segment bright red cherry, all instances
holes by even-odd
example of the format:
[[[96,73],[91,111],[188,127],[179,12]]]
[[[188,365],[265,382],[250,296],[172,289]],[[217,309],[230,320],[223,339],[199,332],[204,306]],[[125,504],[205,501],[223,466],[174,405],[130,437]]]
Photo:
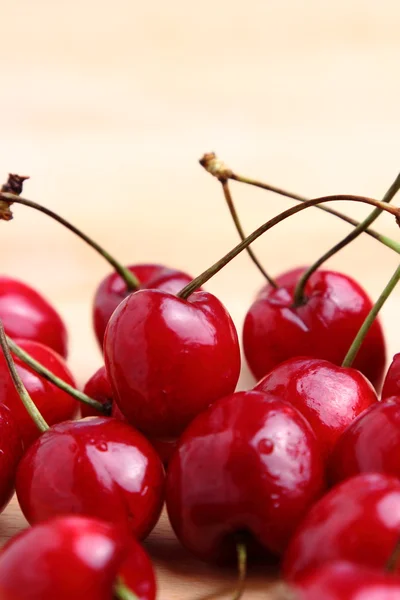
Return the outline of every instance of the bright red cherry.
[[[371,301],[362,288],[349,276],[335,272],[323,270],[316,271],[310,278],[306,287],[307,302],[303,305],[292,309],[294,289],[304,269],[296,269],[278,277],[277,282],[280,287],[276,289],[268,285],[261,290],[246,315],[243,332],[243,344],[245,355],[251,370],[258,380],[283,361],[296,356],[309,356],[328,360],[338,365],[342,362],[364,320],[372,307]],[[375,388],[379,388],[383,379],[386,357],[385,345],[381,326],[379,320],[375,320],[354,362],[354,368],[360,371],[371,381]]]
[[[129,422],[153,438],[166,438],[178,436],[195,416],[217,399],[234,391],[240,374],[240,353],[236,330],[230,316],[220,301],[214,296],[206,292],[195,292],[186,300],[160,290],[142,290],[130,295],[121,303],[111,317],[105,336],[104,347],[106,367],[116,402]]]
[[[110,317],[121,301],[129,295],[126,284],[118,273],[113,272],[102,281],[97,289],[94,300],[93,313],[93,319],[95,332],[100,345],[103,345],[104,334]],[[185,287],[193,278],[183,272],[160,265],[154,264],[140,264],[127,267],[137,278],[140,282],[142,288],[148,288],[161,289],[170,293],[175,294]]]
[[[66,328],[60,316],[52,306],[37,292],[25,283],[2,275],[0,279],[0,318],[3,322],[6,333],[12,338],[22,338],[38,342],[50,347],[63,357],[67,358],[67,333]]]
[[[392,396],[400,396],[400,352],[394,356],[391,364],[387,372],[382,389],[382,401]]]
[[[26,530],[10,540],[4,548],[0,556],[0,598],[7,600],[114,600],[114,587],[118,577],[122,577],[126,586],[137,596],[138,600],[155,600],[154,574],[149,559],[138,543],[114,526],[96,519],[69,516],[54,519]],[[139,566],[141,570],[134,573],[127,573],[127,566]]]
[[[376,570],[344,562],[335,562],[331,564],[323,565],[297,581],[293,587],[294,599],[299,600],[398,600],[400,596],[400,577]]]
[[[285,362],[276,367],[257,384],[254,389],[267,393],[273,394],[295,406],[310,423],[320,443],[325,457],[329,455],[336,441],[346,427],[365,409],[377,403],[377,396],[368,380],[356,369],[339,367],[327,361],[313,358],[297,357]]]
[[[324,488],[323,471],[319,445],[311,428],[302,415],[291,405],[277,398],[258,392],[240,392],[218,400],[192,422],[182,436],[168,468],[166,496],[168,514],[175,533],[184,546],[201,559],[209,561],[222,561],[234,555],[236,535],[250,543],[254,540],[270,553],[282,554],[295,528],[309,508],[321,494]]]
[[[0,403],[0,512],[2,512],[10,500],[14,492],[15,477],[18,464],[23,454],[23,445],[19,433],[17,425],[10,410],[4,405]]]
[[[372,406],[351,423],[338,440],[330,458],[330,478],[333,483],[339,482],[349,477],[364,472],[381,472],[397,476],[400,480],[400,397],[394,397],[384,402]]]
[[[299,526],[291,540],[284,559],[283,571],[285,578],[296,579],[314,568],[337,561],[347,561],[367,567],[383,570],[400,537],[400,482],[397,478],[383,474],[362,474],[347,480],[335,487],[313,506]],[[396,571],[400,573],[400,565]]]
[[[36,373],[22,361],[18,357],[14,357],[17,370],[27,390],[36,406],[49,425],[66,420],[74,416],[78,407],[77,401],[68,394]],[[20,434],[26,448],[38,437],[40,433],[25,408],[13,384],[3,353],[0,350],[0,402],[9,407],[18,425]],[[59,355],[50,348],[37,342],[26,340],[16,340],[19,346],[53,373],[69,384],[75,387],[74,379],[65,362]]]
[[[153,528],[158,520],[163,503],[164,471],[159,457],[146,439],[126,423],[109,417],[90,417],[84,420],[64,422],[54,426],[44,433],[29,449],[19,464],[16,481],[16,490],[21,509],[29,523],[33,524],[58,515],[75,514],[94,517],[121,524],[139,538],[145,537]]]

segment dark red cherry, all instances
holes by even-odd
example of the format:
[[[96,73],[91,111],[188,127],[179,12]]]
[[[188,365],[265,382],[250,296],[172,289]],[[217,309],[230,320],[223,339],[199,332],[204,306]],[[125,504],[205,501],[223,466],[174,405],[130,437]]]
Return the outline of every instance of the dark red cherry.
[[[109,322],[104,341],[104,350],[106,366],[116,403],[129,422],[153,438],[168,438],[178,436],[195,416],[217,399],[234,391],[240,374],[240,353],[236,330],[230,316],[220,301],[214,296],[206,292],[195,292],[186,300],[160,290],[142,290],[128,296],[117,308]]]
[[[245,540],[254,540],[269,552],[282,554],[295,528],[309,508],[322,493],[324,486],[323,470],[319,445],[311,428],[302,415],[291,405],[277,398],[258,392],[240,392],[219,400],[196,418],[182,435],[167,472],[166,500],[168,513],[173,528],[180,542],[202,560],[223,561],[234,555],[236,535]]]
[[[254,389],[264,392],[273,394],[295,406],[306,418],[313,428],[320,443],[325,458],[329,455],[336,441],[346,427],[362,412],[367,408],[377,403],[377,396],[370,383],[360,372],[350,368],[342,368],[324,360],[302,357],[296,357],[285,362],[276,367],[257,384]]]
[[[23,446],[15,420],[9,409],[4,404],[0,404],[0,512],[2,512],[10,500],[14,492],[15,479],[17,467],[23,453]]]
[[[90,417],[83,420],[66,422],[53,426],[32,445],[19,464],[16,481],[16,490],[21,509],[29,523],[33,524],[58,515],[75,514],[94,517],[121,524],[139,538],[143,538],[151,531],[158,520],[163,503],[164,472],[160,459],[148,441],[138,432],[124,422],[108,417]]]
[[[5,600],[114,600],[114,586],[119,576],[129,580],[125,585],[133,584],[130,590],[137,595],[138,600],[155,600],[154,574],[149,560],[137,542],[113,525],[94,519],[68,516],[54,519],[26,530],[10,540],[4,548],[0,556],[0,597]],[[140,567],[140,571],[128,575],[127,566],[136,567]]]
[[[400,577],[376,570],[345,562],[335,562],[331,564],[323,565],[297,581],[293,587],[293,600],[398,600],[400,596]]]
[[[110,317],[121,301],[129,295],[126,284],[119,274],[114,272],[106,277],[97,288],[94,300],[93,313],[93,320],[95,332],[100,345],[102,346],[105,331]],[[156,264],[132,265],[127,267],[137,278],[140,282],[142,288],[148,288],[161,289],[170,293],[175,294],[185,287],[192,279],[192,277],[183,272],[160,265]]]
[[[23,338],[41,343],[51,348],[66,359],[67,356],[67,333],[66,328],[60,316],[52,306],[37,292],[25,283],[2,275],[0,279],[0,318],[3,322],[6,333],[13,338]]]
[[[278,277],[277,282],[280,286],[277,290],[268,285],[261,290],[246,315],[243,332],[243,344],[245,355],[251,370],[258,380],[283,361],[296,356],[309,356],[328,360],[338,365],[342,362],[364,320],[372,307],[372,302],[362,288],[349,276],[337,272],[322,270],[316,271],[310,278],[306,287],[307,302],[303,305],[292,309],[294,289],[303,269],[296,269]],[[375,320],[353,364],[354,368],[360,371],[371,381],[375,388],[379,388],[383,379],[386,357],[385,345],[381,326],[379,320]]]
[[[392,362],[387,372],[384,382],[382,390],[382,401],[392,396],[400,396],[400,353],[399,353],[394,356]]]
[[[18,358],[15,355],[14,360],[19,374],[27,390],[36,406],[49,425],[63,421],[74,416],[78,407],[77,401],[68,394],[40,376]],[[20,434],[26,449],[40,434],[35,424],[25,408],[13,384],[3,353],[0,351],[0,402],[9,407],[18,426]],[[19,346],[53,373],[69,384],[75,387],[74,379],[65,362],[54,350],[37,342],[26,340],[16,340]]]
[[[314,505],[300,524],[291,540],[284,559],[283,570],[285,578],[296,579],[312,569],[337,561],[347,561],[367,567],[383,570],[400,537],[400,482],[397,478],[383,474],[362,474],[351,478],[335,487]],[[400,564],[396,571],[400,573]]]
[[[329,469],[331,482],[336,483],[354,475],[364,472],[381,472],[393,475],[400,479],[400,397],[394,397],[371,407],[350,424],[338,440],[331,455]]]

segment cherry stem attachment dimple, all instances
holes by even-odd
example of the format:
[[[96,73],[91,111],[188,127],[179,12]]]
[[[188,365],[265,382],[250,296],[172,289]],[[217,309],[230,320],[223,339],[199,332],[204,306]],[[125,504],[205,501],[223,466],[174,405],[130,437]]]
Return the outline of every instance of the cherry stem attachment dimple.
[[[54,374],[20,347],[9,337],[5,336],[8,347],[11,351],[17,357],[45,379],[49,381],[53,384],[79,401],[90,406],[96,410],[109,416],[112,406],[104,405],[75,388]]]
[[[118,577],[117,581],[114,586],[114,595],[116,599],[121,600],[138,600],[138,598],[124,583],[121,577]]]
[[[42,432],[48,431],[49,426],[37,408],[26,389],[17,370],[12,356],[10,350],[2,321],[0,321],[0,344],[12,379],[15,387],[27,411],[39,430]]]
[[[238,574],[237,585],[232,600],[239,600],[242,596],[244,591],[246,578],[247,568],[247,552],[246,545],[241,542],[236,543],[237,560],[237,564]]]
[[[365,319],[345,357],[342,364],[343,367],[350,367],[353,363],[364,340],[369,330],[382,307],[399,281],[400,279],[400,265],[399,265],[376,302]]]
[[[256,230],[218,261],[184,287],[177,295],[181,298],[186,299],[195,291],[205,283],[226,265],[242,251],[264,233],[287,218],[308,208],[325,202],[346,200],[364,203],[377,207],[395,216],[396,220],[400,220],[400,209],[371,198],[361,196],[347,195],[334,195],[311,199],[301,204],[290,208],[266,222]]]

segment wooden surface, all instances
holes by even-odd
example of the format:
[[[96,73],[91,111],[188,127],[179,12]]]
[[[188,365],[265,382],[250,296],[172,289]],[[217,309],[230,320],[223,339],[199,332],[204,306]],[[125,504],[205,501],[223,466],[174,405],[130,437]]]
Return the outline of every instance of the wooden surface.
[[[10,171],[32,175],[24,195],[54,208],[97,239],[124,262],[160,261],[197,274],[238,241],[217,184],[196,163],[204,151],[215,150],[236,170],[311,196],[330,193],[358,193],[381,197],[400,168],[399,67],[400,49],[398,30],[400,6],[396,0],[377,3],[372,0],[305,1],[249,0],[245,3],[209,0],[198,3],[176,0],[141,3],[133,0],[52,2],[48,0],[2,0],[0,131],[1,178]],[[41,215],[16,206],[14,222],[2,224],[1,271],[31,283],[55,303],[69,325],[71,340],[70,364],[81,385],[102,359],[94,341],[90,320],[91,301],[96,285],[109,267],[87,247]],[[350,230],[348,226],[313,209],[276,228],[254,246],[273,274],[299,263],[308,263]],[[204,567],[182,551],[163,521],[148,543],[159,568],[160,600],[195,600],[222,588],[233,575]],[[375,298],[397,265],[397,256],[365,236],[332,260],[330,265],[355,276]],[[207,286],[225,302],[240,329],[244,313],[262,280],[255,267],[242,255]],[[236,184],[232,189],[248,232],[289,205],[290,201]],[[399,351],[398,290],[384,307],[383,318],[390,352]],[[0,518],[2,540],[25,525],[15,503]],[[267,598],[268,575],[252,574],[246,598]],[[380,218],[379,228],[399,239],[398,230],[389,217]],[[339,206],[358,218],[369,211],[364,206]],[[245,369],[240,385],[244,387],[251,381]]]

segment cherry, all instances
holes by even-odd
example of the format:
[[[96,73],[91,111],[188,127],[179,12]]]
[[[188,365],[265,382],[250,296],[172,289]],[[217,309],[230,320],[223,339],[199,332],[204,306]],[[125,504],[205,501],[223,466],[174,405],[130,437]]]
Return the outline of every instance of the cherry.
[[[336,441],[347,426],[365,409],[377,403],[377,397],[371,385],[363,375],[354,369],[339,367],[325,360],[303,357],[296,357],[285,362],[276,367],[257,384],[254,389],[267,393],[273,394],[295,406],[310,423],[320,443],[324,457],[329,455]]]
[[[17,470],[16,489],[20,507],[28,522],[32,524],[58,515],[73,514],[91,516],[125,525],[136,537],[143,538],[152,530],[158,520],[163,503],[164,471],[160,460],[148,441],[138,432],[122,421],[106,417],[89,417],[79,421],[68,421],[55,425],[46,431],[36,440],[23,457]]]
[[[117,576],[121,577],[126,589],[133,592],[139,600],[154,600],[155,594],[154,573],[149,559],[138,543],[114,526],[95,519],[68,516],[54,519],[26,530],[10,540],[4,548],[0,556],[0,596],[6,600],[71,600],[111,600],[116,597],[127,597],[119,594]],[[127,566],[141,568],[135,572],[127,573]]]
[[[283,552],[295,528],[310,506],[322,493],[324,485],[319,445],[311,428],[302,415],[291,405],[275,397],[258,392],[238,392],[219,400],[194,419],[182,436],[167,471],[166,503],[170,522],[180,542],[198,557],[207,561],[219,561],[232,558],[237,540],[254,540],[270,553],[279,554]]]
[[[0,318],[3,322],[7,334],[13,338],[23,338],[41,343],[53,349],[66,359],[67,356],[67,333],[66,328],[60,316],[52,306],[37,292],[25,283],[2,275],[0,279]]]
[[[78,405],[74,398],[37,374],[20,359],[15,356],[15,361],[19,375],[37,407],[48,423],[53,424],[71,418],[77,410]],[[39,432],[31,418],[24,407],[11,379],[3,353],[0,350],[0,402],[9,407],[17,423],[21,437],[26,448],[39,436]],[[59,377],[71,385],[76,386],[73,377],[63,359],[50,348],[37,342],[26,340],[18,340],[19,346]]]
[[[19,433],[17,425],[8,407],[0,403],[0,512],[2,512],[10,500],[14,492],[14,488],[16,471],[19,461],[23,453],[23,445]]]
[[[93,320],[95,332],[99,343],[102,347],[105,332],[108,322],[112,314],[122,300],[128,296],[133,291],[128,289],[126,283],[118,273],[114,272],[106,277],[97,288],[94,300],[93,313]],[[161,289],[172,294],[176,293],[192,280],[190,276],[180,271],[156,264],[141,264],[128,266],[129,271],[139,280],[142,288],[148,288]]]
[[[277,280],[278,288],[267,285],[262,288],[246,315],[243,332],[243,347],[248,364],[255,377],[259,379],[279,364],[292,357],[305,355],[328,360],[336,364],[341,364],[355,336],[372,307],[371,301],[362,288],[349,276],[336,272],[325,270],[316,271],[309,279],[306,288],[306,303],[298,307],[293,307],[293,296],[296,285],[304,269],[298,268],[283,274]],[[375,388],[379,388],[382,382],[386,358],[385,344],[380,320],[375,320],[369,331],[353,365],[371,381]]]
[[[363,472],[381,472],[394,475],[400,479],[400,464],[399,460],[400,448],[400,397],[392,397],[384,402],[371,406],[349,425],[338,440],[331,456],[330,463],[330,479],[335,483]]]
[[[194,292],[187,300],[159,290],[140,290],[123,300],[111,317],[105,336],[104,345],[105,361],[116,403],[129,422],[153,438],[166,438],[178,436],[196,415],[217,399],[234,391],[240,372],[240,353],[236,330],[229,314],[217,298],[206,292]]]
[[[369,473],[353,477],[335,487],[313,506],[299,526],[291,540],[284,559],[283,570],[285,578],[296,579],[312,569],[323,565],[342,560],[372,568],[383,569],[390,557],[398,541],[400,534],[400,482],[397,478],[384,474]]]
[[[392,396],[400,396],[400,352],[394,356],[391,364],[386,374],[382,389],[382,400]]]

